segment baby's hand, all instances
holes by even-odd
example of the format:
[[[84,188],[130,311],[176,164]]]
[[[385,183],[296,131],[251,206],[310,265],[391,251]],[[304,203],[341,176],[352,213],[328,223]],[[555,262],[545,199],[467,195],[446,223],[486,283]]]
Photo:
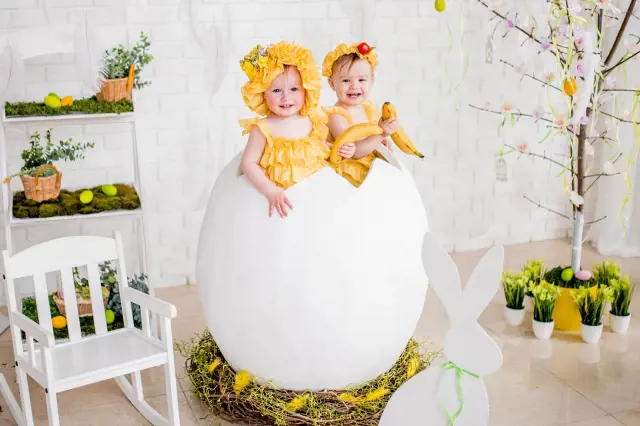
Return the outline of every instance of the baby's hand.
[[[393,146],[392,142],[389,138],[385,137],[382,141],[382,143],[385,147],[391,151],[393,151]]]
[[[344,144],[338,149],[338,153],[344,158],[347,159],[352,157],[355,153],[355,143],[346,143],[348,144]]]
[[[271,190],[264,195],[268,198],[269,206],[269,216],[271,217],[275,209],[282,218],[289,216],[286,208],[287,206],[291,209],[293,209],[292,205],[288,199],[283,189],[279,187],[274,188],[276,189]]]
[[[386,120],[380,119],[378,123],[378,124],[383,130],[382,136],[387,137],[394,133],[398,131],[399,125],[396,118],[390,118]]]

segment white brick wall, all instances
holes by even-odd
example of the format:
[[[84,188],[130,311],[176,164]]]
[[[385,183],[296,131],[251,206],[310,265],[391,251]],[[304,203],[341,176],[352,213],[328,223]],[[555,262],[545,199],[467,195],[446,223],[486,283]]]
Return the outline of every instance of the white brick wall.
[[[337,41],[359,41],[360,35],[350,33],[356,26],[339,1],[195,0],[197,29],[222,20],[223,7],[228,7],[232,35],[230,71],[217,96],[208,99],[203,82],[204,54],[196,43],[190,27],[188,6],[180,0],[46,0],[47,14],[38,8],[37,0],[1,0],[0,5],[0,33],[43,23],[47,15],[59,22],[78,23],[87,18],[104,48],[136,39],[142,29],[149,34],[156,59],[144,74],[153,84],[138,94],[139,140],[142,175],[148,213],[148,256],[151,278],[156,286],[176,285],[194,281],[197,240],[204,210],[203,197],[222,168],[245,144],[236,119],[252,115],[243,104],[239,91],[244,78],[236,63],[253,45],[290,38],[312,48],[319,66],[325,54]],[[425,161],[405,157],[423,196],[432,229],[448,249],[465,250],[484,247],[496,242],[506,244],[564,236],[569,222],[538,210],[521,198],[526,193],[564,212],[567,207],[554,171],[543,162],[509,159],[508,183],[495,182],[495,154],[503,142],[515,144],[528,137],[531,144],[546,129],[529,123],[497,132],[500,117],[470,109],[467,103],[481,105],[489,101],[495,109],[506,99],[527,110],[541,97],[537,84],[520,78],[496,60],[501,57],[509,59],[507,51],[497,51],[495,64],[486,65],[482,54],[487,32],[487,12],[475,7],[466,13],[464,47],[473,59],[468,76],[459,93],[460,111],[441,99],[450,87],[443,67],[458,72],[457,43],[450,54],[446,19],[457,35],[457,2],[452,2],[445,14],[434,13],[432,1],[398,0],[377,0],[370,42],[377,46],[380,60],[373,97],[376,102],[393,100],[408,134],[426,155]],[[74,135],[74,140],[96,140],[97,146],[84,162],[64,167],[65,185],[98,184],[106,180],[132,179],[131,169],[122,162],[131,160],[127,126],[82,126],[68,130],[54,129],[55,139]],[[23,98],[39,99],[51,91],[77,96],[90,94],[80,84],[71,56],[39,58],[28,63]],[[122,229],[131,253],[135,254],[133,227],[125,220],[31,228],[16,233],[17,248],[58,235],[110,231],[114,226]],[[27,132],[9,133],[9,167],[13,170],[20,166],[19,154],[27,144]],[[334,103],[333,93],[325,86],[322,99],[325,104]],[[172,203],[161,203],[169,194],[176,194]]]

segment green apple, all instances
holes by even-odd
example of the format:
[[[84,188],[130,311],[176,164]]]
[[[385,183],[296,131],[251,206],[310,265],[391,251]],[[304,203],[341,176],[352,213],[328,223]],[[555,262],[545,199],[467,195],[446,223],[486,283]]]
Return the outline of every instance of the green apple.
[[[117,189],[114,185],[108,184],[106,184],[102,186],[102,191],[105,195],[110,196],[115,196],[117,193]]]
[[[570,281],[573,277],[573,271],[571,268],[567,268],[563,270],[561,275],[562,279],[566,282]]]
[[[88,190],[86,190],[81,193],[79,198],[82,203],[86,204],[90,203],[93,199],[93,195],[92,191]]]
[[[44,100],[45,105],[52,108],[60,108],[61,106],[61,100],[56,96],[48,95]]]
[[[105,311],[106,323],[108,324],[112,324],[115,320],[115,313],[111,310],[107,310]]]

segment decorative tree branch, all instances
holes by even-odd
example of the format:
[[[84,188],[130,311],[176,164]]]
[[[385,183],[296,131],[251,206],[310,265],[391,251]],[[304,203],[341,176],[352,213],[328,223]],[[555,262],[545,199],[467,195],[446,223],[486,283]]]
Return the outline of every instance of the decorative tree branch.
[[[605,67],[608,66],[613,57],[622,38],[626,29],[627,24],[635,6],[637,0],[631,0],[623,21],[619,30],[617,34],[611,49],[605,60],[604,65]],[[606,70],[604,74],[606,75]]]
[[[564,214],[544,206],[537,202],[531,199],[525,195],[524,197],[525,199],[538,207],[548,211],[562,217],[566,219],[571,219],[570,217]]]
[[[619,117],[613,115],[604,111],[600,110],[599,113],[610,117],[622,122],[633,124],[640,124],[639,122],[637,122],[630,120],[623,119]]]
[[[640,50],[624,59],[623,59],[611,67],[603,71],[603,75],[607,75],[612,71],[626,62],[632,59],[639,54],[640,54]]]
[[[486,108],[480,107],[470,104],[469,105],[469,106],[475,109],[499,115],[502,115],[503,113],[499,111],[491,110]],[[536,118],[535,116],[530,114],[518,112],[512,112],[511,114],[517,117],[523,117]],[[545,121],[553,124],[554,122],[552,120],[542,117],[541,117],[536,120],[538,120]]]
[[[515,28],[521,32],[526,35],[533,41],[543,46],[543,43],[534,36],[532,32],[527,31],[518,25],[514,25]],[[507,22],[508,18],[500,13],[492,9],[485,1],[481,0],[476,0],[486,8],[491,11],[495,15]],[[553,50],[549,50],[553,55],[557,57],[562,64],[565,65],[565,60],[557,55]]]
[[[585,193],[585,195],[602,176],[611,176],[619,174],[619,173],[614,174],[610,175],[604,174],[606,173],[602,173],[598,175],[597,175],[593,182],[586,188]],[[619,153],[612,163],[614,164],[622,157],[622,153]]]
[[[599,222],[607,218],[606,214],[605,216],[602,217],[596,220],[590,221],[585,223],[586,226],[594,224]]]
[[[638,89],[604,89],[601,91],[606,92],[632,92],[638,94],[640,94],[640,90]]]
[[[558,91],[563,92],[560,88],[553,85],[532,75],[527,73],[522,73],[526,76],[532,79],[541,83],[546,86],[548,86]],[[501,59],[500,62],[501,62],[511,67],[517,71],[517,67],[506,61]]]
[[[503,146],[507,146],[515,151],[519,152],[521,154],[539,158],[546,160],[562,168],[566,170],[567,166],[551,158],[546,156],[546,154],[539,154],[529,151],[524,151],[520,150],[513,146],[506,144]],[[574,174],[575,175],[576,174],[572,172],[572,174]]]

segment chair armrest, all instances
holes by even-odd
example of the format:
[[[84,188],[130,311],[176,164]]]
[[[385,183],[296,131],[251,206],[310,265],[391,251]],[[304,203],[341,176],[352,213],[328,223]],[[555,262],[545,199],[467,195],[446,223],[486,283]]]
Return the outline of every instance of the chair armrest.
[[[132,302],[161,315],[170,318],[175,318],[177,315],[177,310],[175,306],[169,303],[135,289],[128,287],[121,288],[122,303],[127,302]]]
[[[18,312],[10,312],[11,321],[28,335],[35,339],[46,348],[52,348],[55,344],[55,338],[52,332],[48,331],[43,327],[23,314]]]

